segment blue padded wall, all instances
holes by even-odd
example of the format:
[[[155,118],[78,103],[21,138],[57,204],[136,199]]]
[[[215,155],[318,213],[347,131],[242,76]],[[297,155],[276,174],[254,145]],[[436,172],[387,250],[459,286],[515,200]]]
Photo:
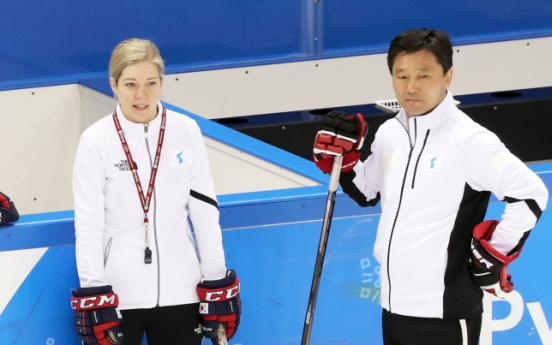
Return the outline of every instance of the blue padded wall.
[[[46,2],[3,0],[0,4],[0,81],[99,72],[106,71],[111,50],[123,39],[137,37],[152,39],[159,47],[167,65],[206,65],[224,61],[248,61],[275,56],[285,56],[300,53],[301,23],[301,2],[293,0],[267,1],[263,0],[228,1],[208,0],[202,1],[186,0],[157,2],[153,1],[85,1],[55,0]]]
[[[110,52],[121,40],[132,37],[151,38],[159,47],[166,62],[168,73],[325,58],[359,54],[381,53],[385,52],[392,37],[407,28],[418,27],[440,28],[449,32],[455,44],[491,42],[512,39],[552,36],[552,2],[548,0],[490,0],[482,2],[474,0],[458,1],[436,0],[413,1],[401,0],[388,1],[370,0],[277,0],[206,1],[185,0],[156,2],[123,0],[117,1],[98,0],[90,1],[55,0],[44,2],[23,0],[2,0],[0,6],[0,89],[15,88],[18,81],[30,79],[63,78],[67,84],[83,78],[106,73]],[[62,82],[49,80],[40,84],[54,84]]]
[[[324,6],[324,47],[326,53],[338,51],[344,53],[360,49],[382,52],[386,50],[391,40],[399,33],[407,29],[422,27],[438,28],[447,31],[451,36],[455,44],[479,43],[533,37],[552,36],[552,2],[547,0],[537,1],[511,0],[499,0],[479,1],[475,0],[455,1],[428,0],[416,1],[400,0],[390,1],[368,0],[341,0],[339,1],[325,1]]]

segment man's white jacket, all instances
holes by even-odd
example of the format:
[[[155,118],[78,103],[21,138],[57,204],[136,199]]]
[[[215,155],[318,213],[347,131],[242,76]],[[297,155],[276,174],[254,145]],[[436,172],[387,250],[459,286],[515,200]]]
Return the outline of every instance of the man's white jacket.
[[[408,118],[403,110],[394,118],[385,122],[378,130],[371,148],[372,154],[362,163],[357,164],[351,172],[342,174],[340,183],[345,192],[362,206],[374,205],[381,199],[382,212],[374,247],[375,256],[381,265],[381,305],[390,312],[408,316],[464,319],[477,316],[482,312],[482,291],[473,282],[469,265],[471,237],[474,226],[484,220],[491,192],[506,204],[504,213],[490,243],[505,255],[522,244],[547,205],[548,191],[539,177],[508,151],[496,135],[476,123],[455,106],[451,92],[445,98],[430,114]]]
[[[224,278],[226,270],[218,208],[204,143],[199,127],[193,119],[166,109],[166,129],[155,186],[148,214],[149,222],[149,247],[152,252],[152,264],[144,264],[145,238],[144,215],[135,183],[111,115],[105,117],[86,129],[82,134],[75,159],[73,177],[77,266],[81,287],[112,285],[113,291],[119,295],[120,309],[132,309],[195,303],[199,301],[196,292],[196,286],[202,278],[212,280]],[[159,136],[162,104],[158,103],[158,116],[147,125],[131,122],[123,116],[119,105],[117,115],[137,167],[144,194],[147,190]]]

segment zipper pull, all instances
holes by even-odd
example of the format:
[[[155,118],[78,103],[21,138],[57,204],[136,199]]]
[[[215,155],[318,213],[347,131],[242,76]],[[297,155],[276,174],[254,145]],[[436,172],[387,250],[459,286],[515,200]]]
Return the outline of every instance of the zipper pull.
[[[145,138],[148,138],[148,124],[144,124],[144,130]]]

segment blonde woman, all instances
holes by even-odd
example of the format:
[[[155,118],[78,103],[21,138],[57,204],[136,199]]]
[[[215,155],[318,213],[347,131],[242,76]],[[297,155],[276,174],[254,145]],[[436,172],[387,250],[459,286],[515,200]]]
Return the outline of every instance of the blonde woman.
[[[119,102],[114,112],[95,123],[82,133],[74,164],[73,181],[76,241],[76,257],[80,288],[73,291],[71,304],[74,311],[76,328],[80,338],[86,344],[119,344],[140,345],[145,333],[150,345],[183,344],[201,344],[203,335],[217,342],[217,327],[224,325],[228,339],[235,334],[241,311],[238,280],[235,272],[226,270],[217,202],[203,139],[198,125],[190,118],[166,109],[159,100],[163,78],[164,64],[158,49],[151,41],[140,39],[129,39],[120,43],[113,51],[109,67],[111,87]]]

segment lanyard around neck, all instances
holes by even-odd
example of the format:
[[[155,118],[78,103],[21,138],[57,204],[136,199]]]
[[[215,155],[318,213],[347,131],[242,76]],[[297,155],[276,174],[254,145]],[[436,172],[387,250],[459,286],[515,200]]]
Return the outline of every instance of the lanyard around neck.
[[[127,159],[129,166],[134,178],[134,180],[141,203],[144,214],[144,220],[143,220],[146,232],[146,254],[145,263],[151,263],[151,252],[149,249],[148,224],[149,226],[148,212],[154,187],[157,172],[164,138],[166,119],[166,110],[163,106],[161,123],[157,147],[149,182],[147,193],[144,195],[136,164],[132,158],[131,152],[117,116],[116,110],[113,114],[113,120]],[[149,261],[148,258],[148,251],[149,253]]]

